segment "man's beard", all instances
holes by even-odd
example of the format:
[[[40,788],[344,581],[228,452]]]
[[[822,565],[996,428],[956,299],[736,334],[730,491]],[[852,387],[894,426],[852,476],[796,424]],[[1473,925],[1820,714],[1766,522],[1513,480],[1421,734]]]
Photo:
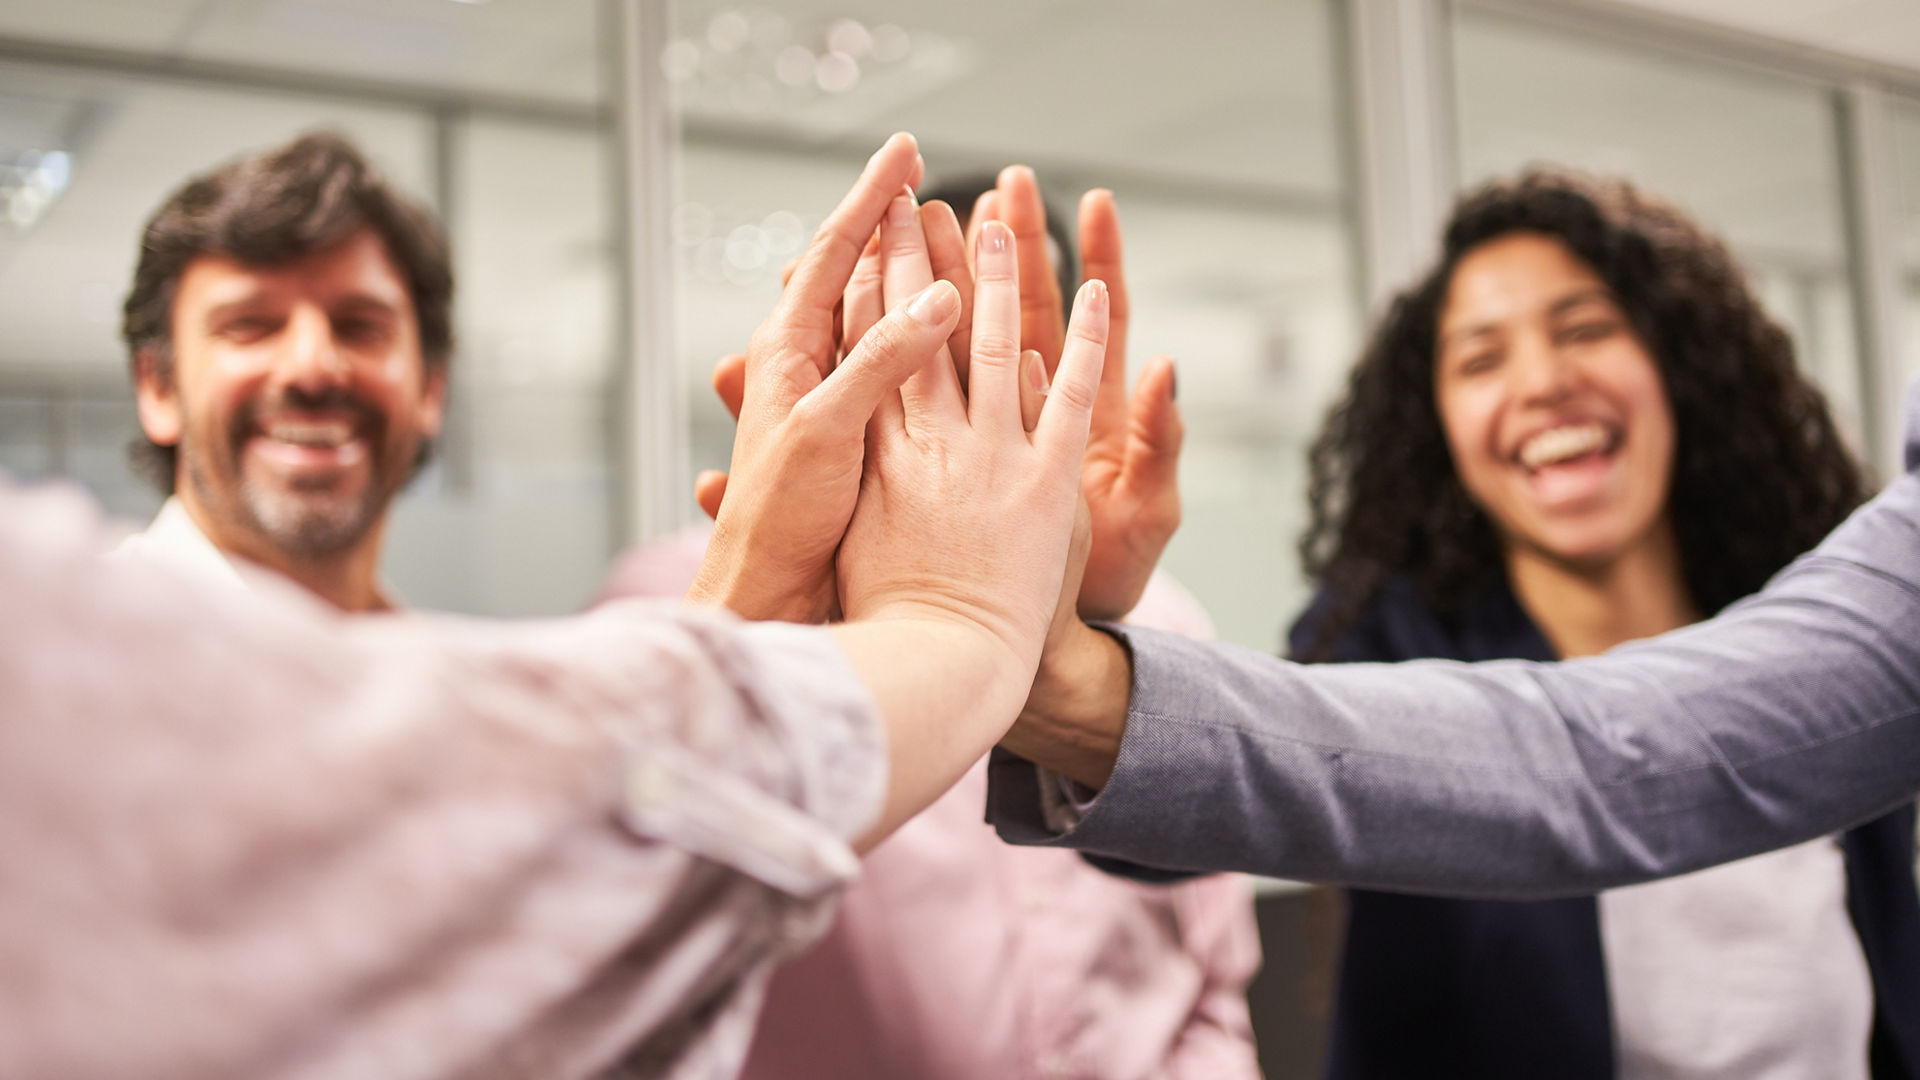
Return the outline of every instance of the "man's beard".
[[[235,520],[237,525],[264,538],[274,548],[303,561],[330,559],[353,549],[375,527],[406,476],[415,447],[389,447],[386,416],[344,389],[314,395],[290,388],[279,401],[242,405],[232,415],[223,439],[196,440],[191,430],[182,441],[187,476],[203,505]],[[350,412],[368,452],[368,480],[358,493],[335,491],[335,480],[276,484],[244,469],[245,444],[259,431],[258,416],[278,410],[283,404],[298,409]]]

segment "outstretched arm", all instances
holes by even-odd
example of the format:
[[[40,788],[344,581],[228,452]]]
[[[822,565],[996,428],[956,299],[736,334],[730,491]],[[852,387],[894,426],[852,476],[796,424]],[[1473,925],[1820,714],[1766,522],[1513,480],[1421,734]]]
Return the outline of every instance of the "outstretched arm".
[[[1920,791],[1920,477],[1905,476],[1756,597],[1710,621],[1593,658],[1554,665],[1425,663],[1302,668],[1247,650],[1125,629],[1082,642],[1078,663],[1049,660],[1008,746],[1102,793],[1077,807],[1051,774],[1003,766],[989,807],[1004,836],[1023,842],[1054,842],[1174,870],[1232,869],[1409,891],[1518,897],[1576,893],[1679,873],[1805,840],[1881,814]]]
[[[0,1076],[597,1075],[628,1053],[705,1074],[728,1068],[730,1048],[703,1038],[713,1024],[744,1023],[750,988],[772,959],[806,941],[857,866],[848,842],[870,828],[886,797],[886,746],[867,695],[826,632],[625,603],[576,619],[520,624],[411,618],[345,619],[276,579],[233,590],[90,554],[103,537],[77,495],[13,493],[0,487],[0,947]]]

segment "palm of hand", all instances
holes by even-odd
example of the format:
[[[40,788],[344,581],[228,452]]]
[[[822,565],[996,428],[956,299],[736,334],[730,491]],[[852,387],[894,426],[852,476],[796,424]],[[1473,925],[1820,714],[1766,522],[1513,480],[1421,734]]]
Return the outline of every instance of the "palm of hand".
[[[1118,619],[1132,609],[1138,602],[1157,559],[1179,523],[1180,512],[1177,489],[1159,487],[1144,491],[1125,467],[1123,455],[1100,448],[1090,449],[1082,470],[1082,487],[1091,521],[1091,542],[1078,599],[1078,611],[1085,619]]]

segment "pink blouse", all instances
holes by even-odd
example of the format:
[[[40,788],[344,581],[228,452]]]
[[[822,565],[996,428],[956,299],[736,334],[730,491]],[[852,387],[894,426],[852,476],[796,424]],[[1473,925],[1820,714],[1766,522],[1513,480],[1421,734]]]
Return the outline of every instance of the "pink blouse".
[[[1213,876],[1166,887],[1132,883],[1097,870],[1072,851],[1007,846],[983,821],[987,782],[983,760],[956,787],[869,855],[828,936],[774,976],[744,1080],[1017,1080],[1050,1077],[1120,1080],[1242,1080],[1259,1076],[1245,995],[1261,957],[1249,886],[1237,876]],[[623,557],[606,587],[606,595],[679,595],[687,587],[704,551],[705,528],[681,532]],[[1157,574],[1129,621],[1204,637],[1212,631],[1203,609],[1172,579]]]

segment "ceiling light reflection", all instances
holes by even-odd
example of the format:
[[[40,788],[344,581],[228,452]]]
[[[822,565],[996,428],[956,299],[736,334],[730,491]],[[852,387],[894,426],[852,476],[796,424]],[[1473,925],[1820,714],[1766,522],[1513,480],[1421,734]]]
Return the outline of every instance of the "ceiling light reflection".
[[[838,112],[818,112],[814,106],[829,100],[870,103],[895,95],[919,97],[952,80],[968,63],[968,51],[961,43],[930,33],[913,33],[894,23],[871,25],[847,16],[801,20],[762,6],[723,9],[662,50],[661,64],[673,88],[676,107],[688,114],[747,116],[834,127]]]
[[[828,93],[837,94],[851,90],[861,78],[858,64],[851,56],[841,52],[830,52],[818,60],[815,69],[815,79],[820,88]]]
[[[855,60],[865,56],[873,44],[873,38],[865,26],[856,19],[846,18],[834,22],[827,31],[826,40],[829,50],[842,53]]]

